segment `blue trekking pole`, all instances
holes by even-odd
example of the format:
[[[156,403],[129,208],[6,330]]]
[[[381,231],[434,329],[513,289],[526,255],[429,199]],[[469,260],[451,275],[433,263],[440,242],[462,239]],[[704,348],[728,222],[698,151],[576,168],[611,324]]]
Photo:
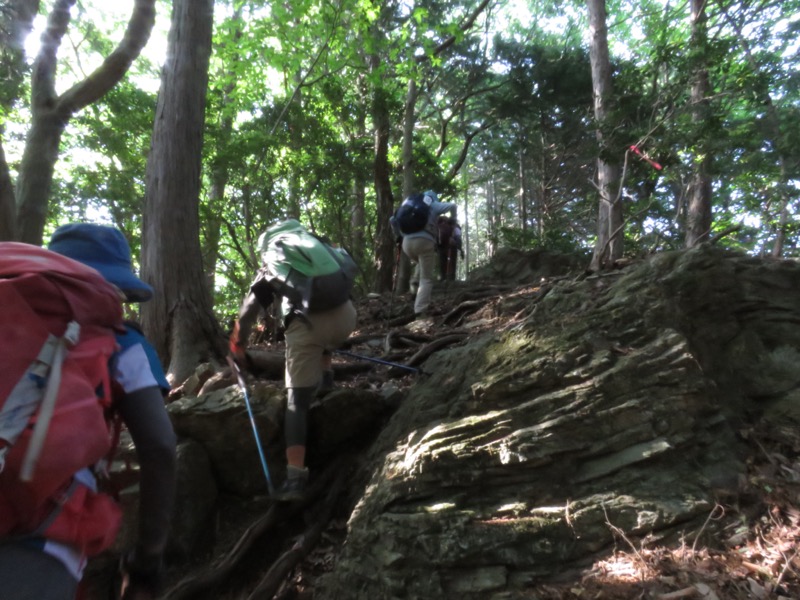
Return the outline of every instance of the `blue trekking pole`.
[[[269,495],[272,496],[275,490],[271,480],[264,452],[261,443],[259,435],[244,379],[238,365],[233,358],[229,355],[227,359],[232,371],[236,376],[238,384],[242,391],[255,439],[261,462],[267,483]]]
[[[350,352],[342,350],[334,350],[333,352],[341,355],[363,360],[407,370],[417,373],[422,373],[422,370],[417,368],[411,367],[404,365],[370,357],[360,355]]]

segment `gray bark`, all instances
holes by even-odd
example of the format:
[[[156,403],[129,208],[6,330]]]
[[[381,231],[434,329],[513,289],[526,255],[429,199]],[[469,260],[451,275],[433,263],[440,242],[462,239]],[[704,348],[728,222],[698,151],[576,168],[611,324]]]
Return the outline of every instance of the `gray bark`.
[[[709,238],[712,221],[712,186],[711,173],[712,161],[707,136],[703,136],[697,141],[694,162],[694,170],[688,192],[688,198],[686,232],[686,248],[694,247]],[[695,77],[691,91],[693,121],[698,124],[704,123],[708,117],[709,109],[708,98],[710,87],[708,71],[704,64],[697,64],[695,68]],[[706,46],[706,0],[691,0],[692,44],[697,50]]]
[[[33,20],[39,10],[39,0],[8,0],[0,9],[0,22],[4,23],[0,30],[0,68],[4,74],[3,88],[0,92],[0,106],[9,111],[19,98],[21,86],[27,71],[25,61],[24,42],[32,30]],[[4,128],[0,123],[0,241],[16,239],[16,203],[13,182],[2,143]]]
[[[388,158],[391,123],[388,106],[387,92],[379,84],[373,90],[372,117],[375,129],[374,134],[374,163],[373,174],[377,203],[376,248],[376,265],[378,276],[375,285],[376,291],[389,291],[392,285],[393,248],[394,250],[393,236],[389,223],[394,207],[394,198],[391,187],[389,158]],[[371,59],[371,70],[377,70],[380,66],[380,58],[374,55]]]
[[[595,119],[597,126],[597,139],[600,152],[597,161],[597,185],[600,197],[598,215],[597,240],[590,268],[594,271],[610,267],[623,255],[623,238],[622,231],[623,221],[621,200],[616,196],[616,190],[619,180],[619,167],[611,162],[604,151],[609,143],[604,132],[608,126],[607,121],[610,102],[613,94],[607,34],[605,0],[587,0],[592,38],[590,48],[590,58],[592,74]]]
[[[65,127],[76,112],[100,99],[120,81],[149,39],[155,19],[155,0],[134,0],[134,7],[123,39],[97,70],[62,94],[57,95],[55,82],[58,50],[71,20],[70,11],[76,0],[57,0],[48,18],[47,28],[42,37],[41,49],[34,63],[31,86],[32,90],[31,104],[32,120],[26,143],[16,187],[16,199],[18,204],[17,235],[21,241],[41,246],[55,164],[58,158],[59,146]]]
[[[142,306],[142,320],[145,330],[168,369],[167,374],[171,382],[182,382],[198,364],[222,352],[222,333],[213,317],[211,300],[206,283],[199,240],[199,204],[201,157],[213,17],[213,0],[175,0],[169,39],[169,59],[164,66],[151,148],[147,163],[142,266],[143,277],[156,289],[156,298]]]

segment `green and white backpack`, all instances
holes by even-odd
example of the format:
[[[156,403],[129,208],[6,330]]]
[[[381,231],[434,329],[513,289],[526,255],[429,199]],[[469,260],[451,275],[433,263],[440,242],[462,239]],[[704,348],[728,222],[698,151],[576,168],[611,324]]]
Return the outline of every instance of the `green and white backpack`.
[[[349,299],[358,267],[345,249],[334,247],[318,236],[310,232],[296,220],[291,219],[272,226],[259,237],[258,244],[263,266],[261,272],[277,293],[287,299],[294,309],[307,313],[319,312],[340,306]]]

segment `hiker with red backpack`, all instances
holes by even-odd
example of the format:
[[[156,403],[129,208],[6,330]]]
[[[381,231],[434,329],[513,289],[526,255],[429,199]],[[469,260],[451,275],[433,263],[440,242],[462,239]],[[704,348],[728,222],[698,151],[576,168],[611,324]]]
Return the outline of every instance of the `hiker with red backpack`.
[[[174,502],[176,438],[162,399],[170,388],[153,348],[134,325],[123,321],[122,302],[142,302],[151,299],[154,290],[133,273],[129,246],[122,233],[115,228],[90,224],[72,224],[57,228],[47,249],[14,242],[0,242],[0,294],[5,314],[0,316],[3,344],[14,346],[1,354],[8,367],[2,376],[16,378],[10,384],[0,384],[0,445],[3,467],[0,477],[0,585],[3,600],[72,600],[79,592],[79,584],[88,558],[112,546],[121,521],[121,510],[112,498],[98,489],[98,478],[117,442],[114,423],[123,422],[131,435],[140,465],[140,489],[137,542],[121,560],[122,589],[117,591],[123,600],[149,600],[156,597],[163,574],[163,557]]]
[[[439,202],[436,192],[429,190],[421,194],[414,194],[405,199],[389,221],[396,238],[402,236],[402,249],[413,264],[418,264],[419,285],[415,297],[414,312],[417,317],[423,316],[430,306],[436,267],[436,247],[438,236],[437,222],[440,215],[450,212],[453,218],[457,218],[457,205],[453,203]]]
[[[438,238],[437,249],[439,257],[440,281],[451,280],[455,280],[457,269],[457,261],[459,253],[463,259],[464,255],[461,230],[460,226],[455,218],[451,217],[440,216],[437,223],[438,227]]]
[[[334,247],[309,231],[296,220],[290,219],[272,226],[259,237],[258,244],[262,265],[242,304],[230,340],[230,351],[238,365],[246,366],[248,339],[260,311],[280,302],[285,330],[286,352],[285,381],[287,396],[284,433],[286,444],[287,471],[285,481],[271,496],[278,501],[295,501],[303,498],[309,475],[308,469],[305,465],[307,436],[307,417],[310,406],[318,391],[333,387],[333,373],[330,353],[349,337],[356,325],[356,310],[350,298],[357,267],[345,249]]]

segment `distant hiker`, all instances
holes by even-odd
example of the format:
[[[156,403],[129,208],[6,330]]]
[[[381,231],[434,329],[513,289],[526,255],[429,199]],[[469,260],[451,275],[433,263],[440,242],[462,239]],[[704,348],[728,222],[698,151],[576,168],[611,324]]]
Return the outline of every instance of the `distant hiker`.
[[[461,229],[456,218],[450,217],[440,216],[437,223],[438,229],[438,233],[437,250],[439,257],[440,280],[455,280],[457,269],[457,261],[459,253],[464,258]]]
[[[144,302],[154,295],[151,287],[136,277],[132,269],[129,244],[116,228],[90,224],[69,224],[55,230],[48,249],[11,242],[0,244],[0,288],[5,314],[1,316],[4,344],[15,338],[15,324],[6,320],[11,316],[22,322],[27,334],[18,338],[13,353],[26,352],[28,337],[43,336],[47,340],[32,362],[6,361],[0,381],[1,390],[9,389],[1,379],[24,373],[9,395],[0,395],[0,446],[4,443],[5,467],[0,477],[0,594],[4,600],[68,600],[75,597],[88,557],[107,549],[115,541],[122,511],[110,497],[98,491],[96,476],[103,475],[99,468],[116,444],[114,421],[118,415],[132,436],[141,470],[137,541],[121,560],[122,589],[117,591],[124,600],[149,600],[157,595],[163,572],[163,558],[174,501],[176,438],[162,399],[169,386],[153,349],[135,325],[122,322],[122,302]],[[24,396],[31,404],[30,426],[15,434],[5,409],[12,403],[22,407],[21,387],[33,380]],[[49,388],[53,388],[53,410],[36,465],[26,475],[25,460],[36,444],[38,424],[45,419]],[[18,301],[8,313],[7,292],[15,286]],[[19,266],[29,272],[11,275]]]
[[[240,308],[238,319],[230,339],[230,349],[239,364],[245,364],[248,340],[261,308],[268,308],[277,298],[281,301],[286,347],[285,384],[287,388],[287,405],[285,421],[287,472],[286,480],[273,496],[278,500],[287,501],[302,499],[309,475],[305,463],[308,411],[318,389],[333,387],[333,375],[330,353],[347,339],[356,326],[356,311],[350,297],[357,268],[349,254],[311,233],[296,220],[290,219],[269,228],[258,240],[262,266]]]
[[[416,293],[414,308],[415,315],[423,316],[430,306],[436,266],[436,245],[438,236],[437,223],[439,215],[450,212],[453,218],[457,218],[457,204],[439,202],[436,193],[430,190],[420,194],[414,194],[405,199],[390,220],[390,224],[396,237],[402,235],[402,249],[412,262],[419,265],[419,286]]]

